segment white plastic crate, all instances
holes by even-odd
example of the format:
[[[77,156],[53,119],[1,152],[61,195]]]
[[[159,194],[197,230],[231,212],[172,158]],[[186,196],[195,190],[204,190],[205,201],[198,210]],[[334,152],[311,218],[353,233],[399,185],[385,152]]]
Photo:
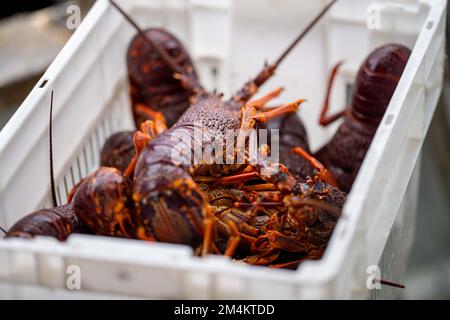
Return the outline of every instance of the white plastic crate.
[[[420,150],[442,89],[445,34],[446,0],[371,1],[365,0],[341,0],[280,67],[275,77],[262,88],[262,93],[281,85],[287,88],[279,101],[289,101],[300,97],[309,99],[300,112],[305,121],[314,150],[331,137],[337,126],[323,129],[317,123],[328,73],[332,65],[342,59],[346,60],[334,91],[332,110],[339,110],[345,105],[347,92],[363,59],[374,48],[388,42],[398,42],[414,48],[408,64],[355,183],[323,259],[302,264],[297,271],[275,270],[234,263],[223,257],[195,258],[188,247],[158,243],[77,235],[62,244],[50,238],[0,240],[0,297],[11,298],[39,297],[79,297],[85,290],[88,297],[111,297],[124,296],[158,298],[359,298],[394,297],[398,289],[367,290],[366,267],[379,264],[383,279],[401,282],[412,240],[417,193]],[[133,127],[128,97],[125,54],[134,31],[115,9],[103,0],[98,1],[70,40],[13,117],[0,133],[0,225],[8,227],[28,213],[49,205],[48,126],[50,91],[54,89],[54,158],[59,203],[65,203],[68,192],[75,183],[98,167],[99,149],[110,133]],[[204,84],[230,94],[261,69],[264,59],[272,61],[278,54],[324,5],[326,1],[269,0],[221,1],[187,0],[119,1],[144,27],[163,26],[176,34],[190,50]],[[80,266],[82,292],[71,293],[66,289],[67,268],[71,265]],[[380,18],[380,29],[367,29],[368,13]]]

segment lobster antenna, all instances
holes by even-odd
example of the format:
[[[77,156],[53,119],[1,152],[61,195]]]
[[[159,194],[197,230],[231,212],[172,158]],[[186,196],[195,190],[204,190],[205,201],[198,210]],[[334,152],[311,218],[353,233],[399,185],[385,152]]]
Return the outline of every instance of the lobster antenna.
[[[114,6],[124,17],[136,30],[150,46],[154,48],[160,56],[174,72],[181,75],[185,75],[185,72],[181,66],[162,48],[157,44],[149,37],[146,34],[131,17],[131,16],[124,11],[114,0],[109,0],[112,6]]]
[[[393,282],[381,279],[377,279],[379,280],[374,280],[374,282],[378,281],[380,284],[389,286],[402,289],[405,289],[405,285],[398,283]]]
[[[238,100],[248,101],[256,92],[258,88],[268,80],[274,73],[277,68],[286,57],[320,20],[331,8],[338,0],[332,0],[329,4],[324,7],[321,11],[307,26],[282,53],[276,61],[272,64],[266,65],[260,73],[252,80],[246,83],[244,86],[235,96]]]
[[[6,234],[7,234],[7,231],[0,226],[0,231],[1,231]]]
[[[296,46],[309,32],[321,19],[328,11],[338,0],[332,0],[329,4],[322,9],[322,10],[310,23],[297,37],[290,45],[280,56],[273,65],[276,68]]]
[[[53,102],[53,98],[54,92],[52,89],[51,94],[50,108],[49,125],[49,155],[50,171],[50,175],[51,195],[53,208],[58,206],[56,196],[55,182],[54,175],[53,154],[53,147],[52,128],[52,124]]]

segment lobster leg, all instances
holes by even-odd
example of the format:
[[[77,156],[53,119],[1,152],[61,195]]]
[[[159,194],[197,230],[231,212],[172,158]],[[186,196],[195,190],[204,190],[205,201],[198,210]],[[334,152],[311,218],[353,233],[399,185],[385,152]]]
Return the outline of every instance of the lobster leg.
[[[139,103],[134,106],[134,109],[135,113],[141,114],[145,118],[154,122],[154,128],[158,135],[167,129],[166,120],[164,116],[161,112],[156,111],[140,103]]]
[[[282,106],[265,111],[262,110],[268,102],[280,95],[283,89],[282,88],[278,88],[259,99],[246,103],[242,108],[242,119],[241,130],[245,131],[254,128],[256,122],[260,122],[264,123],[273,118],[291,112],[295,112],[301,103],[305,101],[300,99],[293,102],[282,105]]]
[[[240,232],[235,223],[231,221],[228,221],[228,225],[231,232],[231,236],[228,242],[227,247],[224,254],[225,256],[232,257],[234,254],[239,244],[240,240]]]
[[[247,263],[254,265],[267,266],[274,262],[279,257],[280,253],[280,251],[274,248],[270,248],[272,249],[269,249],[265,252],[261,254],[257,254],[252,256],[247,257],[245,260]]]
[[[320,180],[324,181],[333,186],[337,186],[337,184],[334,178],[328,170],[315,158],[307,152],[302,148],[298,146],[299,147],[294,147],[292,150],[293,153],[303,158],[309,162],[318,172],[317,176]]]
[[[249,108],[254,108],[259,109],[263,108],[266,104],[275,98],[279,97],[279,96],[282,92],[284,89],[280,87],[270,92],[264,96],[259,99],[249,102],[247,106]]]
[[[136,132],[133,137],[133,139],[136,151],[136,154],[131,161],[124,173],[124,177],[130,177],[134,172],[135,167],[138,159],[142,151],[158,134],[162,133],[161,129],[154,121],[148,120],[141,124],[141,130]]]
[[[217,183],[221,185],[225,185],[235,183],[245,182],[246,181],[258,178],[260,176],[259,175],[255,170],[254,172],[244,173],[230,176],[220,179]]]
[[[294,102],[288,103],[277,108],[267,111],[265,111],[251,117],[251,119],[260,122],[266,122],[271,119],[284,114],[288,113],[295,112],[298,108],[305,100],[304,99],[300,99],[295,101]]]
[[[156,240],[155,238],[148,235],[147,234],[145,231],[145,228],[142,226],[140,226],[137,230],[136,234],[136,238],[142,240],[151,242],[155,242]]]
[[[131,233],[127,230],[131,227],[133,230],[135,227],[135,226],[130,217],[131,216],[122,213],[118,213],[116,217],[117,222],[125,237],[131,238],[133,237]]]
[[[205,211],[206,211],[206,215],[204,219],[204,235],[202,249],[202,256],[204,256],[208,255],[210,250],[213,243],[212,238],[214,223],[214,218],[212,213],[209,207],[207,207]]]
[[[268,183],[263,183],[265,184],[261,184],[248,186],[245,187],[246,190],[259,192],[262,191],[274,191],[276,190],[276,186],[274,184]]]
[[[273,201],[275,202],[256,202],[248,204],[247,203],[237,202],[234,204],[238,207],[252,206],[261,207],[272,207],[283,206],[284,204],[283,202],[279,202]]]
[[[327,114],[329,107],[329,102],[335,78],[340,67],[343,63],[343,60],[335,65],[331,72],[328,80],[328,84],[326,92],[326,96],[322,109],[319,121],[320,125],[325,126],[327,126],[337,120],[343,116],[344,116],[346,111],[344,110],[333,115],[327,115]]]

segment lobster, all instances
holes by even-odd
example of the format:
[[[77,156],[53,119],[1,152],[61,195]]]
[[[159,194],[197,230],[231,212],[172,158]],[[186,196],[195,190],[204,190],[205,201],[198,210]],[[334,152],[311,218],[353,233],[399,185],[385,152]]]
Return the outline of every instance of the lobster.
[[[267,158],[268,150],[267,146],[262,146],[261,151],[261,156],[256,165],[251,165],[244,170],[248,174],[253,173],[254,177],[265,182],[264,187],[270,187],[271,192],[260,192],[258,197],[249,203],[241,202],[235,204],[239,207],[248,206],[258,209],[266,207],[272,208],[272,212],[263,211],[263,215],[268,215],[269,219],[263,225],[264,230],[252,244],[252,253],[244,261],[254,264],[271,264],[278,260],[291,260],[293,256],[301,255],[301,259],[316,257],[320,257],[330,237],[347,197],[345,193],[323,180],[324,174],[319,171],[314,177],[309,177],[304,181],[300,180],[282,164],[272,162]],[[223,178],[223,182],[238,183],[243,174]],[[296,265],[293,261],[289,261],[287,266]],[[278,267],[284,267],[283,263]]]
[[[145,235],[135,224],[129,177],[127,170],[132,172],[134,158],[130,160],[124,174],[116,168],[101,167],[93,173],[79,182],[71,191],[67,205],[57,206],[53,171],[52,124],[53,92],[52,90],[50,106],[49,141],[50,149],[50,177],[53,208],[40,210],[26,216],[14,224],[6,234],[7,238],[17,237],[26,238],[31,238],[37,235],[51,236],[61,241],[65,240],[71,233],[84,233],[118,237],[139,238],[145,240],[154,240],[150,237]],[[153,138],[155,127],[153,121],[146,121],[141,126],[141,130],[135,133],[132,140],[135,145],[137,151],[142,148],[141,144],[146,143]],[[115,161],[121,158],[116,157]]]
[[[190,105],[189,98],[192,94],[192,90],[186,89],[179,80],[174,77],[171,67],[158,52],[164,50],[182,70],[192,78],[198,79],[192,62],[185,48],[177,38],[168,31],[158,28],[143,29],[144,36],[140,32],[131,41],[127,51],[127,65],[132,109],[136,127],[138,128],[147,120],[153,120],[163,130],[173,125],[181,115]],[[135,153],[133,138],[133,133],[129,131],[122,131],[109,137],[102,148],[100,166],[115,167],[124,173]],[[153,46],[148,46],[143,36],[152,39]]]
[[[137,129],[144,120],[152,120],[163,125],[170,127],[177,121],[179,117],[190,105],[189,99],[193,92],[191,87],[185,87],[181,81],[173,76],[172,66],[176,65],[176,69],[186,75],[191,83],[198,81],[193,64],[185,48],[177,38],[165,30],[157,28],[151,28],[137,34],[130,43],[127,54],[128,75],[130,86],[130,94],[134,118]],[[166,59],[159,53],[164,52],[171,58],[172,64],[168,64]],[[153,45],[149,46],[145,39],[151,39]]]
[[[359,70],[354,86],[350,108],[344,110],[334,115],[327,115],[332,85],[341,63],[335,66],[330,74],[326,96],[319,122],[322,126],[326,126],[343,117],[344,120],[331,140],[315,153],[315,157],[329,169],[341,190],[349,192],[357,175],[374,136],[387,108],[412,52],[407,47],[397,44],[388,44],[374,50],[366,59]]]
[[[65,240],[71,233],[85,233],[106,236],[135,238],[139,235],[139,229],[134,228],[133,217],[133,207],[128,180],[122,175],[118,169],[102,167],[76,185],[69,196],[68,204],[48,209],[39,210],[26,216],[14,224],[6,234],[7,238],[16,237],[31,238],[37,235],[51,236],[61,241]],[[149,236],[142,239],[150,239]]]
[[[159,135],[144,148],[139,157],[134,172],[133,199],[135,203],[137,222],[159,241],[184,244],[196,247],[203,241],[203,254],[209,251],[211,238],[207,236],[212,233],[213,222],[208,210],[206,197],[192,176],[197,166],[191,163],[193,148],[189,143],[181,142],[174,146],[174,141],[178,141],[181,135],[201,144],[202,152],[212,145],[217,135],[226,136],[226,130],[247,130],[253,128],[257,122],[264,122],[279,115],[296,110],[303,100],[299,100],[269,111],[260,110],[267,102],[277,95],[275,91],[256,101],[248,102],[258,90],[274,73],[278,66],[295,46],[329,9],[337,0],[331,2],[295,40],[275,63],[265,66],[257,76],[245,84],[231,99],[224,101],[221,94],[206,92],[192,75],[185,72],[168,56],[161,55],[172,67],[176,77],[182,82],[183,86],[192,89],[191,105],[173,127]],[[110,1],[137,30],[140,34],[146,35],[113,0]],[[195,141],[195,127],[200,123],[202,130],[201,141]],[[150,38],[144,37],[146,41],[156,49]]]
[[[127,51],[127,64],[132,110],[137,129],[147,120],[152,120],[162,131],[174,124],[182,114],[190,105],[189,98],[192,94],[191,90],[185,88],[179,80],[174,77],[172,70],[158,51],[164,50],[189,77],[198,79],[192,62],[183,45],[176,37],[167,31],[159,28],[150,28],[143,31],[145,37],[150,38],[159,49],[147,45],[142,34],[137,34],[131,41]],[[102,148],[100,166],[115,167],[124,173],[135,153],[132,131],[122,131],[109,137]]]
[[[189,98],[192,94],[191,90],[185,88],[179,80],[173,77],[173,72],[171,68],[153,46],[148,46],[143,38],[142,34],[137,34],[131,41],[127,53],[128,76],[130,87],[130,96],[134,120],[137,128],[147,120],[151,120],[159,127],[159,131],[163,131],[174,124],[180,116],[189,106]],[[117,168],[124,173],[135,153],[133,141],[133,131],[123,131],[114,134],[107,139],[102,149],[100,159],[100,166]],[[151,39],[156,46],[164,51],[191,77],[198,78],[191,60],[185,48],[177,38],[166,30],[156,28],[152,28],[143,31],[146,37]]]
[[[192,94],[191,90],[186,89],[179,80],[173,77],[173,73],[170,67],[153,47],[147,45],[141,34],[137,34],[132,40],[127,50],[127,65],[130,88],[130,95],[133,115],[137,129],[147,120],[152,120],[159,126],[161,131],[173,125],[181,115],[190,105],[189,98]],[[102,148],[100,166],[115,167],[124,173],[135,153],[133,141],[133,132],[129,131],[117,132],[109,137]],[[167,52],[174,60],[191,77],[198,79],[192,62],[185,48],[177,38],[167,31],[159,28],[151,28],[143,31],[146,37],[150,38],[159,48]]]
[[[253,244],[252,249],[253,254],[246,257],[245,261],[252,264],[267,265],[278,268],[294,267],[306,259],[320,259],[327,245],[336,224],[340,216],[341,210],[347,195],[338,189],[333,188],[319,180],[311,181],[300,186],[303,192],[285,195],[280,203],[275,202],[259,203],[260,206],[269,205],[278,207],[279,212],[270,216],[269,220],[265,225],[265,229]],[[267,260],[267,256],[274,260]]]
[[[240,174],[225,177],[220,180],[220,185],[234,184],[237,188],[211,187],[205,183],[201,183],[201,190],[206,192],[209,204],[212,208],[214,215],[216,235],[216,241],[210,245],[214,253],[219,252],[237,259],[244,257],[243,261],[251,264],[266,265],[273,267],[294,267],[304,259],[316,259],[320,258],[328,242],[346,199],[346,194],[334,187],[321,180],[320,176],[316,175],[312,178],[308,177],[305,182],[296,178],[284,165],[272,162],[267,159],[268,147],[264,145],[261,149],[262,156],[257,165],[250,165]],[[274,173],[261,175],[261,169]],[[249,210],[243,209],[250,206]]]
[[[131,41],[127,51],[127,64],[132,110],[137,129],[147,120],[153,120],[163,130],[173,125],[189,106],[189,98],[193,92],[183,87],[182,83],[174,77],[171,68],[157,51],[163,50],[191,77],[198,79],[192,62],[185,48],[177,38],[167,31],[159,28],[151,28],[143,31],[145,37],[150,38],[159,49],[147,45],[142,34],[137,34]],[[130,161],[134,156],[133,133],[129,131],[123,131],[114,134],[108,138],[103,147],[101,153],[100,166],[114,167],[124,172],[128,166]]]
[[[319,259],[323,254],[346,199],[346,194],[322,180],[323,172],[317,171],[313,178],[299,179],[282,164],[272,162],[268,157],[268,145],[263,145],[260,150],[261,156],[256,164],[247,166],[241,173],[221,178],[218,180],[201,178],[201,190],[206,192],[209,204],[214,214],[215,241],[211,243],[211,252],[220,253],[251,264],[264,265],[276,268],[293,268],[306,259]],[[222,187],[231,184],[235,187]]]

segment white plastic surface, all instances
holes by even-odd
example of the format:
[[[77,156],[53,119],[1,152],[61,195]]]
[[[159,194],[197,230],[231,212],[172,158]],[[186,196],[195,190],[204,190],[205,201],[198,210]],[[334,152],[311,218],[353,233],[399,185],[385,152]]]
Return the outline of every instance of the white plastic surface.
[[[371,1],[365,0],[342,0],[295,50],[260,92],[266,92],[280,85],[287,89],[278,101],[289,101],[299,97],[309,99],[300,112],[305,121],[313,150],[317,148],[333,135],[337,125],[325,129],[318,126],[317,121],[328,73],[332,65],[342,59],[346,61],[334,90],[332,110],[340,110],[345,106],[348,88],[365,56],[374,48],[388,42],[399,42],[415,49],[365,160],[323,259],[302,264],[297,271],[273,270],[234,263],[222,257],[195,258],[189,247],[77,235],[62,243],[44,237],[31,240],[0,240],[0,297],[72,297],[66,286],[67,266],[78,265],[81,271],[81,293],[89,291],[88,297],[107,297],[194,298],[338,298],[394,297],[396,290],[369,291],[366,286],[368,265],[379,265],[384,279],[400,282],[412,240],[417,192],[420,150],[442,88],[445,33],[446,0]],[[128,99],[125,54],[134,31],[105,0],[97,3],[14,116],[0,133],[0,225],[8,227],[24,215],[49,204],[48,139],[48,119],[50,91],[54,89],[54,157],[59,203],[64,203],[71,186],[98,167],[100,146],[110,134],[133,126]],[[144,27],[163,26],[176,34],[189,49],[203,82],[210,88],[217,88],[227,94],[232,93],[261,68],[265,59],[272,61],[327,1],[267,0],[230,1],[179,0],[153,1],[119,1]],[[366,23],[375,3],[380,9],[381,29],[368,29]]]

